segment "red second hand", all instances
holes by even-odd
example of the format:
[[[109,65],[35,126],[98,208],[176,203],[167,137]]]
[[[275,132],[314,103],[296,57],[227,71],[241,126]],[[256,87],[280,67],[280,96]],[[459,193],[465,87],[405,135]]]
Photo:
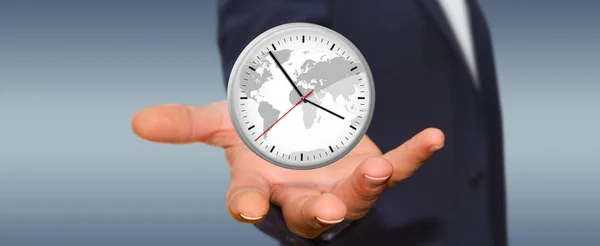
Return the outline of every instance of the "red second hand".
[[[310,95],[312,94],[314,90],[312,90],[309,92],[302,98],[291,108],[283,115],[278,119],[262,133],[253,141],[256,141],[268,131],[278,122],[284,117],[292,110],[298,105],[305,99]]]

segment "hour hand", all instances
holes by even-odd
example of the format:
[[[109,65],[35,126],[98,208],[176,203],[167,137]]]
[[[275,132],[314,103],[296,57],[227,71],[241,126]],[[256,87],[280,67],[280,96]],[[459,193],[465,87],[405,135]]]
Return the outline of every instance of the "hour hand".
[[[311,104],[331,114],[343,120],[344,120],[344,117],[334,112],[319,105],[307,99],[303,99],[305,100],[303,101]]]

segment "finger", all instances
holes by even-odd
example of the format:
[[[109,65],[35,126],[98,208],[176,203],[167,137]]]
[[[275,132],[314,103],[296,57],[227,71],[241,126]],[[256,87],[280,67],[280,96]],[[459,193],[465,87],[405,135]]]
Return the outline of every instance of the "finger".
[[[305,238],[315,238],[327,229],[334,225],[339,223],[344,220],[346,213],[346,206],[339,198],[332,194],[328,193],[321,194],[318,190],[313,189],[290,187],[292,188],[282,188],[283,192],[279,192],[279,194],[274,196],[274,201],[281,206],[288,229],[295,234]]]
[[[384,158],[378,157],[374,157],[363,161],[355,170],[351,176],[343,180],[332,189],[332,193],[338,197],[346,204],[347,210],[346,218],[350,220],[355,220],[364,217],[372,207],[379,196],[387,187],[387,183],[393,171],[392,164]]]
[[[146,108],[139,111],[132,117],[132,128],[135,134],[144,139],[156,142],[180,144],[181,143],[203,142],[209,144],[221,147],[237,143],[240,141],[233,128],[229,119],[227,108],[227,104],[223,101],[218,103],[197,107],[182,105],[162,105]]]
[[[392,163],[394,171],[390,183],[392,185],[411,176],[417,169],[437,151],[443,147],[444,143],[444,135],[441,130],[434,128],[429,128],[422,131],[398,147],[384,154],[383,157]]]
[[[258,222],[267,214],[269,207],[269,194],[270,194],[268,181],[261,175],[254,173],[254,174],[245,172],[237,175],[232,175],[231,183],[228,192],[226,200],[229,212],[233,218],[241,222],[254,223]]]

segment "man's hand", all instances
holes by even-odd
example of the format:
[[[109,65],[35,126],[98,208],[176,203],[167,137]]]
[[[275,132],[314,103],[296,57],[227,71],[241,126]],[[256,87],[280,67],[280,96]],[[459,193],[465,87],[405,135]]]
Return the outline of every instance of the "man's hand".
[[[314,170],[294,170],[282,168],[269,163],[258,157],[243,144],[233,128],[225,101],[210,105],[198,107],[180,105],[162,105],[142,109],[133,116],[132,123],[133,130],[139,137],[151,141],[164,143],[179,144],[199,142],[223,148],[230,166],[231,180],[226,200],[229,211],[232,217],[241,222],[256,223],[266,215],[271,202],[281,207],[288,228],[297,235],[307,238],[314,238],[331,226],[345,219],[354,220],[363,218],[382,192],[410,176],[444,144],[444,135],[440,130],[432,128],[424,130],[395,149],[383,154],[375,144],[365,135],[359,143],[347,156],[333,164]]]

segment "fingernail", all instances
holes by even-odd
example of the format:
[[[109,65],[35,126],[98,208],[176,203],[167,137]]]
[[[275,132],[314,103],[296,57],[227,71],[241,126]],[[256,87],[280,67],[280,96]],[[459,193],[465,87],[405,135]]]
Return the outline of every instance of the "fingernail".
[[[315,218],[321,223],[326,224],[337,224],[343,221],[346,218],[344,218],[337,220],[325,220],[318,217]]]
[[[443,147],[444,146],[439,146],[435,145],[430,147],[429,151],[432,152],[432,153],[437,151]]]
[[[390,175],[383,177],[373,177],[368,175],[364,175],[364,182],[368,188],[376,188],[386,183],[388,178],[390,177]]]
[[[241,214],[240,215],[241,217],[246,220],[253,221],[258,220],[263,218],[265,216],[260,216],[256,217],[248,216]]]

